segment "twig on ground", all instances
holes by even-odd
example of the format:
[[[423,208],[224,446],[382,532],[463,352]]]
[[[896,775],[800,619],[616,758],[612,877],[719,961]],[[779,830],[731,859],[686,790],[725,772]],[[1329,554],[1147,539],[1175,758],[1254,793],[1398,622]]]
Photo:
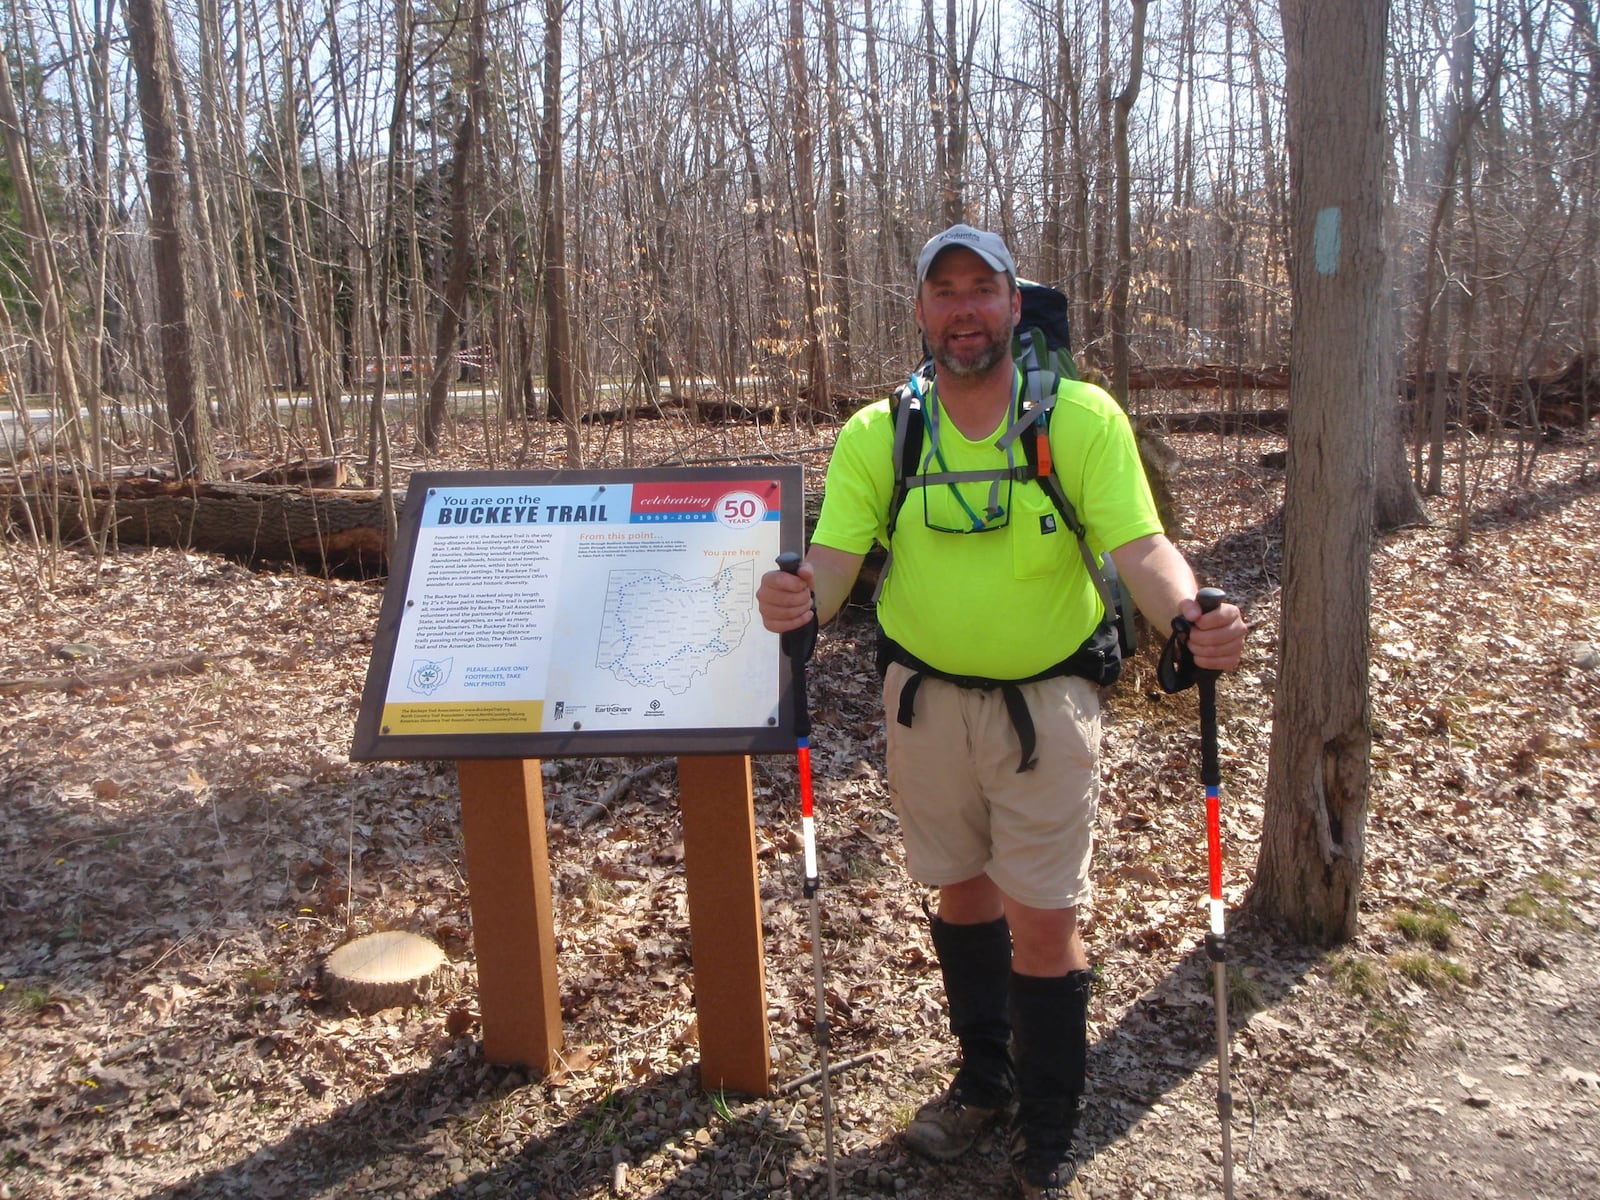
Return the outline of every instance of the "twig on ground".
[[[772,1095],[776,1097],[787,1095],[808,1084],[816,1082],[821,1079],[821,1070],[817,1069],[784,1083],[773,1090]],[[861,1065],[878,1058],[882,1057],[883,1051],[873,1050],[855,1056],[851,1058],[829,1064],[829,1075]]]
[[[634,787],[647,781],[666,768],[675,764],[675,759],[668,758],[655,761],[637,769],[613,784],[593,803],[580,810],[574,818],[575,827],[582,828],[609,814],[612,805],[626,796]]]

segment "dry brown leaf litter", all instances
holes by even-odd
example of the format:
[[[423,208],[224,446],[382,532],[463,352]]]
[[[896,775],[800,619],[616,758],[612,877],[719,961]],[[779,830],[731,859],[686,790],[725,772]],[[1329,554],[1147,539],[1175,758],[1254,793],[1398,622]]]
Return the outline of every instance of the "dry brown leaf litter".
[[[66,552],[51,567],[12,543],[4,548],[0,666],[0,936],[0,1196],[751,1197],[822,1193],[811,986],[790,764],[757,761],[759,844],[777,1094],[765,1100],[701,1095],[695,1084],[696,1030],[672,771],[655,770],[595,808],[642,761],[570,760],[545,764],[568,1049],[565,1067],[544,1080],[483,1063],[475,1039],[472,945],[450,764],[349,765],[346,756],[381,586],[250,571],[217,558],[131,549],[102,561]],[[1595,1196],[1600,1183],[1600,1017],[1595,960],[1600,592],[1592,546],[1600,495],[1575,452],[1550,452],[1529,488],[1485,485],[1468,548],[1455,550],[1448,497],[1434,505],[1435,526],[1388,537],[1374,558],[1374,787],[1361,938],[1344,952],[1313,956],[1233,916],[1238,973],[1234,1037],[1240,1196]],[[1213,1031],[1199,901],[1205,882],[1191,698],[1159,696],[1147,651],[1111,696],[1092,951],[1098,965],[1086,1179],[1097,1197],[1218,1195]],[[944,1199],[1009,1195],[997,1143],[949,1168],[907,1158],[894,1136],[948,1070],[939,985],[881,779],[881,729],[867,623],[854,616],[824,637],[813,675],[829,987],[843,1194]],[[1228,897],[1241,900],[1257,847],[1275,657],[1280,477],[1256,468],[1256,442],[1181,439],[1189,550],[1206,577],[1247,602],[1255,629],[1248,663],[1223,686]],[[437,937],[458,968],[434,1006],[358,1017],[321,995],[315,966],[347,934],[409,928]],[[639,434],[665,458],[815,449],[821,435],[664,427]],[[1400,931],[1405,913],[1459,913],[1430,950]]]

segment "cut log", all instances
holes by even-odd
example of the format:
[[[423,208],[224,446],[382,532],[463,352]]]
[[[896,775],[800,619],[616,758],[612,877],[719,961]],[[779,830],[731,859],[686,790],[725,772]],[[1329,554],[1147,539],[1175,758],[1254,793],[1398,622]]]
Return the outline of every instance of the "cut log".
[[[450,968],[444,951],[429,938],[403,931],[384,931],[359,937],[335,949],[323,963],[323,986],[330,998],[343,1001],[364,1014],[388,1007],[428,1001]]]

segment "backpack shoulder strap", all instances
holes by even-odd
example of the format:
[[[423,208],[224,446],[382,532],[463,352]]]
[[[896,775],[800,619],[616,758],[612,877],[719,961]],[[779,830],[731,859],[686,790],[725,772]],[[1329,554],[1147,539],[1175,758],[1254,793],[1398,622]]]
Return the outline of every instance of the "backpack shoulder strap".
[[[886,556],[871,598],[872,605],[876,606],[888,578],[893,561],[893,535],[908,492],[907,480],[920,472],[919,460],[924,430],[924,394],[919,379],[926,379],[920,367],[896,392],[891,401],[891,415],[894,425],[892,457],[894,470],[894,481],[886,523],[885,544]]]
[[[920,368],[896,392],[891,404],[894,427],[893,447],[894,485],[887,517],[887,535],[891,540],[908,491],[907,480],[920,472],[919,460],[924,430],[924,394],[921,382],[926,378]]]
[[[1020,440],[1029,466],[1076,540],[1079,552],[1109,617],[1119,609],[1107,576],[1108,567],[1103,566],[1088,544],[1086,528],[1066,494],[1054,467],[1048,431],[1061,379],[1058,374],[1041,366],[1033,341],[1032,330],[1021,333],[1023,353],[1019,362],[1024,374],[1023,411],[999,443],[1003,449],[1014,440]]]

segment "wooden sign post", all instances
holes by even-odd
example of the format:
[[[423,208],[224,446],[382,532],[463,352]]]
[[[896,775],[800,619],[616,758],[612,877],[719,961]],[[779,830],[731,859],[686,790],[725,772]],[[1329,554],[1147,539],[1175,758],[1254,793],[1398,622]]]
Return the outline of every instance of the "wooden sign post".
[[[696,1010],[700,1039],[702,1088],[766,1095],[770,1083],[770,1056],[750,757],[727,755],[678,759]]]
[[[460,760],[457,765],[470,904],[478,970],[479,1000],[485,1058],[492,1062],[522,1065],[548,1074],[563,1044],[542,780],[539,760]]]
[[[548,1072],[556,1067],[563,1038],[540,765],[537,760],[463,760],[457,764],[478,976],[485,1059]],[[750,757],[724,755],[679,758],[678,762],[702,1088],[765,1095],[770,1087],[770,1061]]]

